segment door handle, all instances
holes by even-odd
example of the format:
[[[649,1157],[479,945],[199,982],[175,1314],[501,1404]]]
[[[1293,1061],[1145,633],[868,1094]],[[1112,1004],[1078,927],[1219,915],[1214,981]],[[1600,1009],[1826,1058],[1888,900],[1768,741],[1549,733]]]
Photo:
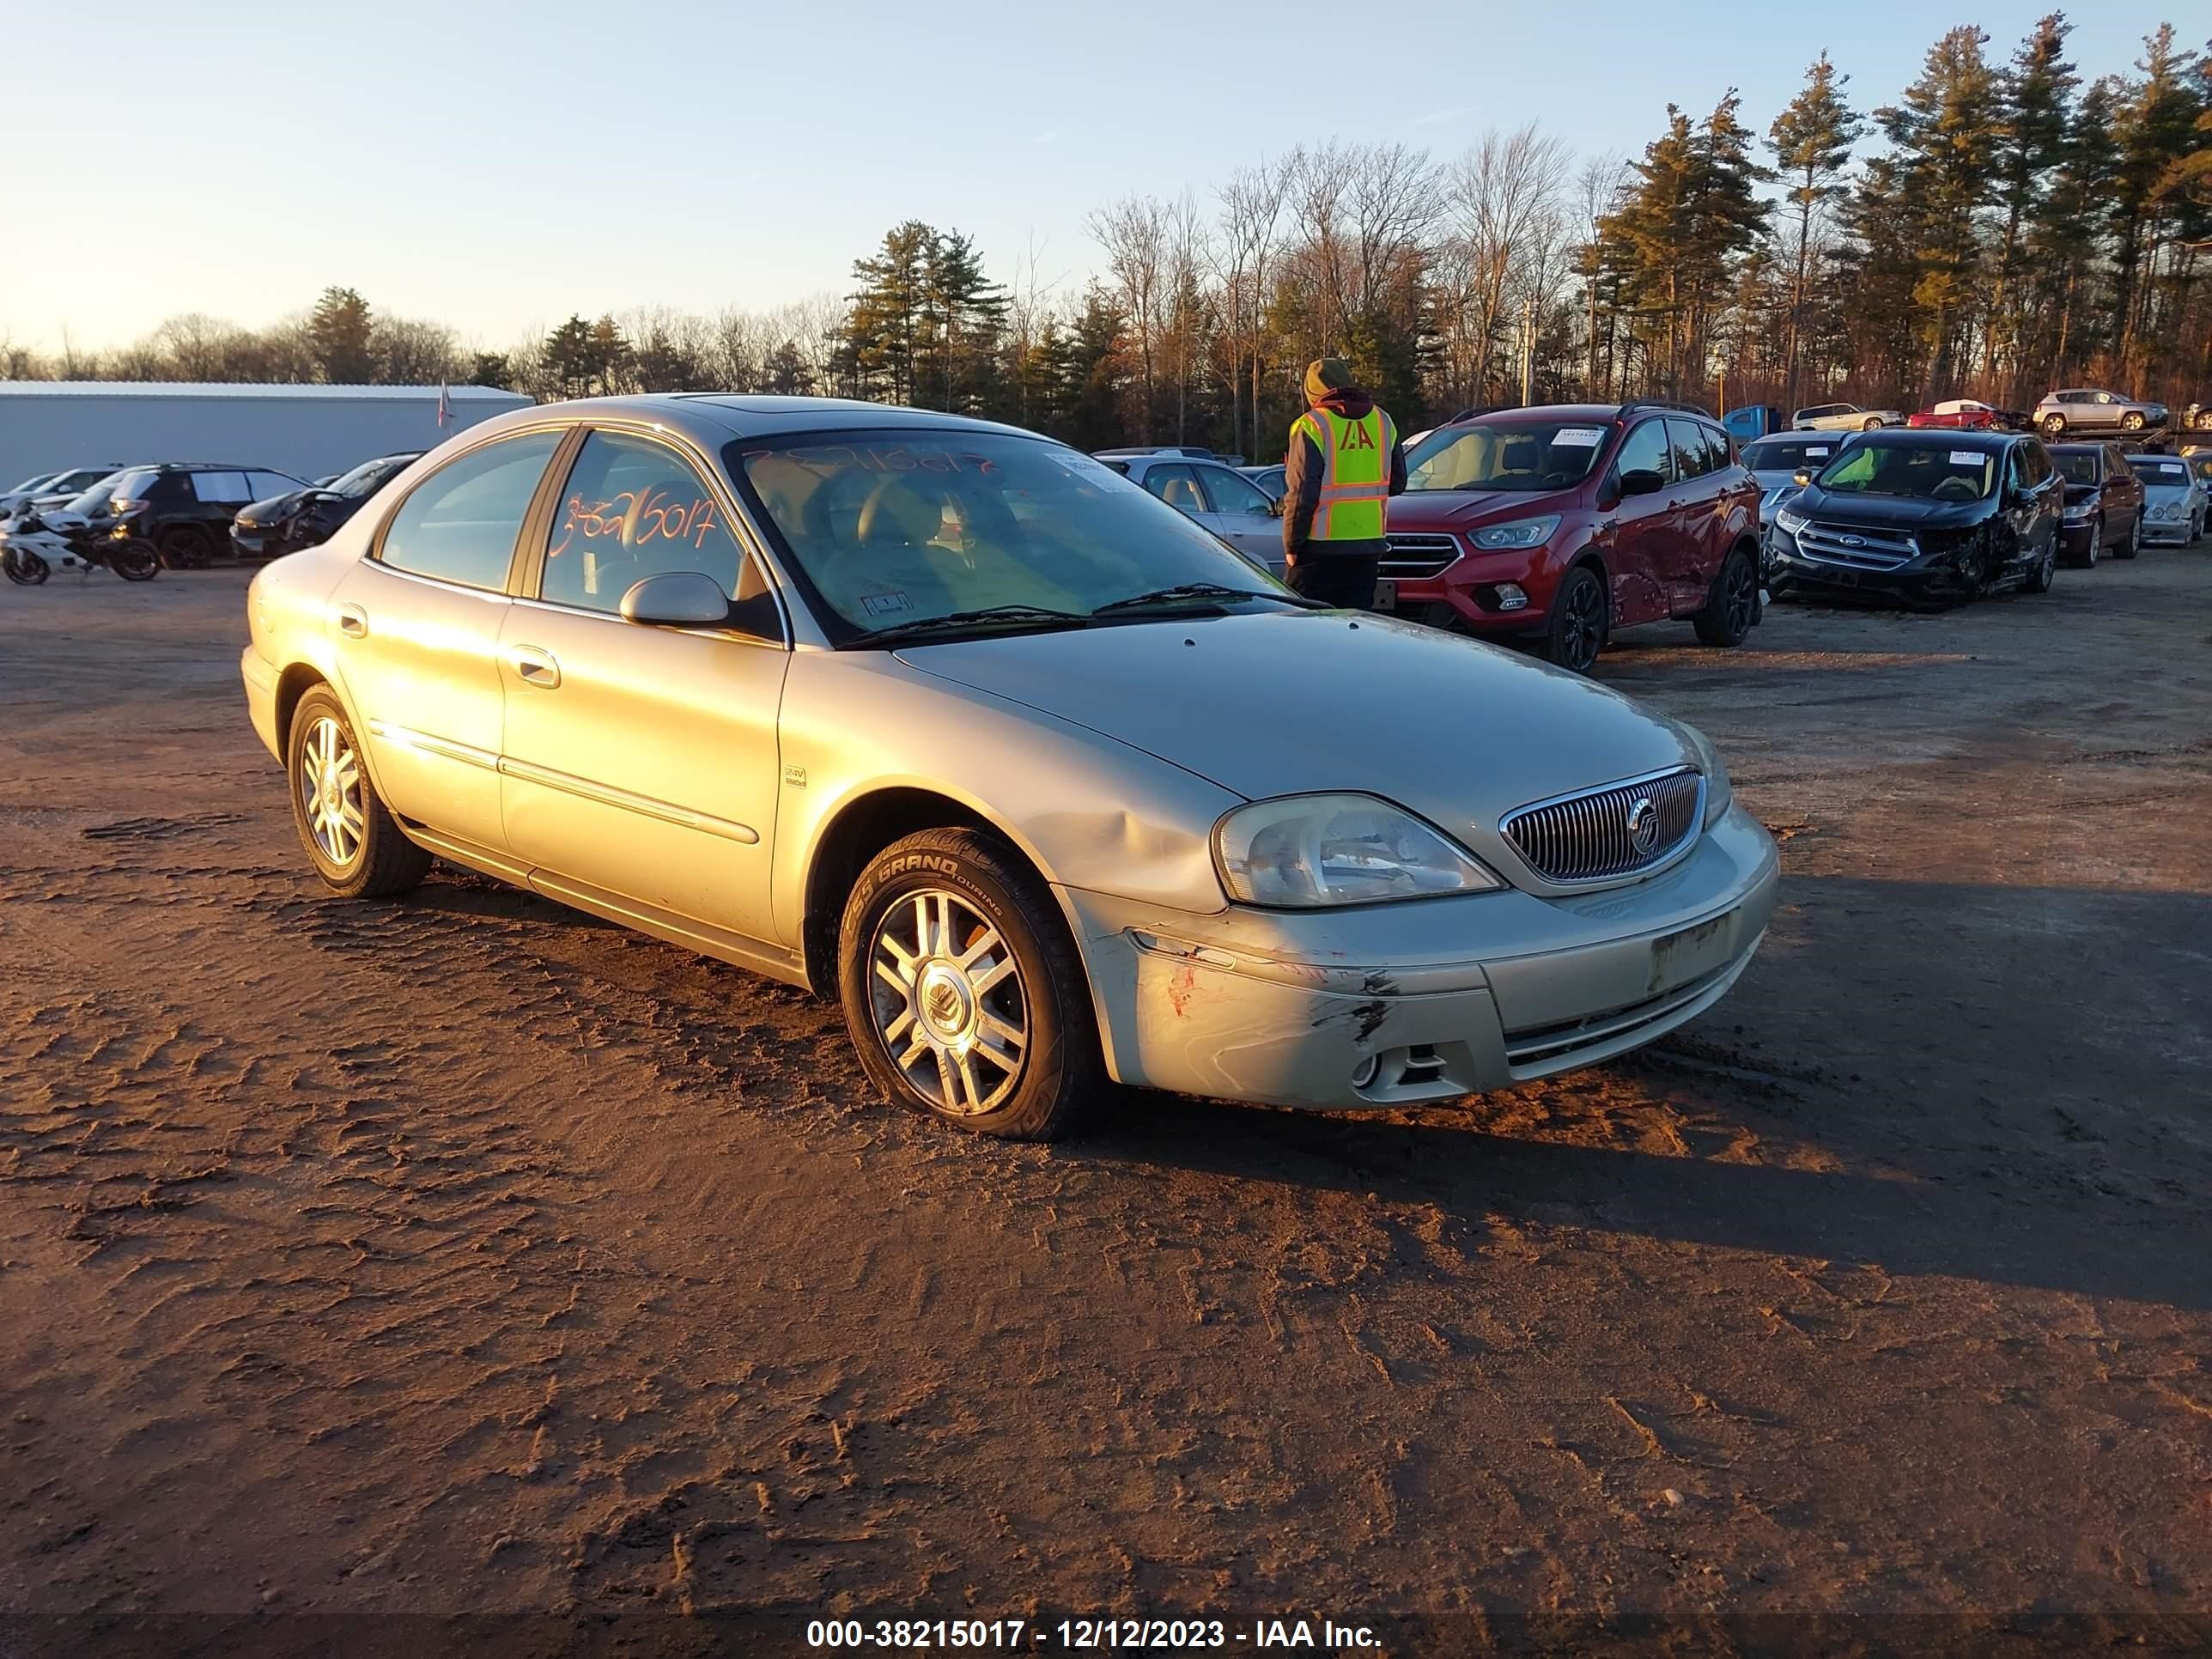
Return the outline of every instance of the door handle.
[[[543,689],[555,689],[561,684],[561,675],[557,662],[550,653],[534,646],[520,645],[512,648],[511,659],[519,678],[526,684]]]
[[[364,610],[357,605],[342,604],[336,608],[336,616],[340,632],[349,637],[365,638],[369,631],[368,617]]]

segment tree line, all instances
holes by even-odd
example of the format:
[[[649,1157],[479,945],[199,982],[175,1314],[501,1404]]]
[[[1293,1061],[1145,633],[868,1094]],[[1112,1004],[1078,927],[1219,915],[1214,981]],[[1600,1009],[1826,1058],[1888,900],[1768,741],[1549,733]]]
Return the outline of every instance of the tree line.
[[[711,318],[662,308],[568,319],[495,352],[464,346],[451,329],[377,313],[352,289],[330,289],[310,311],[259,331],[183,316],[131,348],[43,358],[0,345],[9,375],[489,384],[549,398],[692,388],[831,393],[1008,419],[1092,448],[1116,442],[1180,442],[1272,455],[1300,404],[1297,374],[1312,356],[1341,354],[1407,428],[1474,405],[1660,394],[1718,405],[1852,400],[1905,407],[1955,395],[2026,408],[2056,384],[2100,383],[2179,405],[2212,394],[2212,52],[2186,49],[2170,25],[2148,36],[2131,71],[2088,76],[2070,59],[2067,19],[2054,11],[2006,52],[1973,25],[1948,29],[1893,101],[1863,108],[1844,69],[1823,53],[1762,131],[1737,89],[1702,114],[1674,107],[1640,157],[1581,156],[1535,125],[1491,135],[1449,159],[1405,145],[1332,142],[1242,168],[1200,199],[1131,195],[1089,216],[1104,264],[1078,288],[1044,279],[1034,246],[998,282],[969,236],[909,220],[854,265],[852,289],[763,313],[732,307]]]

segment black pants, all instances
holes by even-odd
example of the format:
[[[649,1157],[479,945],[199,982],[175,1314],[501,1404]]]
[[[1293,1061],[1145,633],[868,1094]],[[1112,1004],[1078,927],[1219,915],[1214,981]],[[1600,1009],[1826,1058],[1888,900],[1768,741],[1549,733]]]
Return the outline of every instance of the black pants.
[[[1378,556],[1302,553],[1297,555],[1288,575],[1289,585],[1299,593],[1345,609],[1370,610],[1373,604],[1380,561]]]

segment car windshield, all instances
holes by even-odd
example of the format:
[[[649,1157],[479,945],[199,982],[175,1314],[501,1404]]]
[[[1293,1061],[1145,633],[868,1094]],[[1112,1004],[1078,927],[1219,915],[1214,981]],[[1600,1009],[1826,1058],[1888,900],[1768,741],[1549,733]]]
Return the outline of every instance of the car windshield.
[[[2059,474],[2069,484],[2093,485],[2100,483],[2098,458],[2094,453],[2085,451],[2058,451],[2053,453],[2052,459]]]
[[[1963,502],[1985,498],[1993,489],[2001,456],[1993,452],[1948,449],[1937,446],[1861,443],[1832,461],[1816,480],[1820,488],[1831,493],[1873,495]]]
[[[340,476],[326,487],[330,492],[343,497],[354,498],[369,495],[407,462],[392,458],[379,458],[362,463]]]
[[[2147,485],[2186,488],[2190,481],[2188,469],[2179,459],[2131,459],[2130,465],[2137,477]]]
[[[26,494],[35,493],[42,488],[53,483],[62,476],[58,474],[43,474],[32,476],[12,487],[7,493],[11,494]]]
[[[1000,433],[951,431],[799,434],[781,441],[737,440],[724,449],[725,464],[781,540],[795,574],[811,591],[836,643],[865,643],[870,636],[958,617],[995,629],[1085,622],[1103,608],[1176,589],[1161,603],[1224,602],[1222,594],[1191,594],[1194,586],[1287,604],[1302,603],[1271,576],[1191,520],[1097,461],[1048,441]]]
[[[1569,488],[1586,477],[1611,434],[1607,422],[1553,418],[1523,417],[1444,428],[1429,434],[1407,452],[1408,492],[1464,490],[1540,491]]]
[[[118,495],[130,495],[136,488],[150,483],[155,475],[148,471],[126,469],[104,477],[66,503],[65,511],[89,515],[106,513],[110,501]]]
[[[1762,438],[1746,447],[1741,456],[1743,465],[1755,471],[1778,471],[1793,472],[1802,468],[1817,471],[1835,458],[1844,442],[1832,436],[1789,435]]]

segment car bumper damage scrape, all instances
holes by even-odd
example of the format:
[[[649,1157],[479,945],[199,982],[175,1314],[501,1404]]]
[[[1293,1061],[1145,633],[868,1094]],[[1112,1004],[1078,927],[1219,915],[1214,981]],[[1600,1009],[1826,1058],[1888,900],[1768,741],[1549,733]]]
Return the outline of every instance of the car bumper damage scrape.
[[[1291,913],[1233,907],[1212,915],[1189,915],[1066,888],[1061,893],[1079,924],[1114,1076],[1134,1085],[1320,1109],[1383,1107],[1456,1097],[1600,1061],[1649,1042],[1717,1002],[1754,955],[1773,908],[1779,859],[1756,823],[1734,807],[1680,864],[1647,881],[1550,900],[1516,890],[1343,910]]]

